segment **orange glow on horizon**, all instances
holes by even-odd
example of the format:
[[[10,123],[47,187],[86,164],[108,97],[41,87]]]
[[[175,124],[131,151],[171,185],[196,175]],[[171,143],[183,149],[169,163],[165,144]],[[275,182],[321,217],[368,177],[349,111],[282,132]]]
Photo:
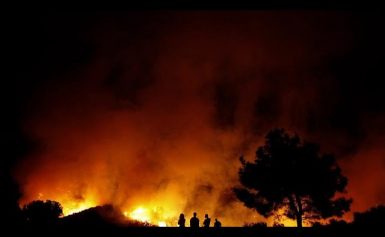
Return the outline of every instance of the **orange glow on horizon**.
[[[68,205],[63,205],[63,213],[65,216],[80,212],[89,208],[95,207],[97,205],[91,201],[82,201],[84,202],[76,203],[68,203]]]

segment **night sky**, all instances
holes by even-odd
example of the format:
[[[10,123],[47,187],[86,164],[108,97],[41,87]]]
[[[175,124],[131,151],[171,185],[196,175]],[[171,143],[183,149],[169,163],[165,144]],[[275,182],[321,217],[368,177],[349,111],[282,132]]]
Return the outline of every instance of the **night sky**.
[[[9,18],[7,53],[12,66],[3,73],[1,90],[3,115],[1,173],[4,186],[12,192],[11,177],[18,184],[21,194],[20,205],[38,199],[51,199],[61,202],[66,214],[86,208],[111,202],[130,214],[141,208],[145,209],[149,218],[172,223],[179,213],[208,212],[213,216],[220,216],[226,225],[241,225],[248,220],[261,220],[261,216],[246,208],[232,195],[231,188],[238,183],[239,156],[243,154],[250,159],[254,158],[256,148],[263,143],[264,136],[271,128],[282,127],[308,140],[319,143],[323,152],[334,154],[349,182],[346,195],[353,198],[352,211],[363,211],[374,205],[385,204],[385,137],[384,36],[383,31],[384,15],[378,12],[306,11],[134,11],[111,13],[69,13],[47,12],[36,14],[16,14]]]

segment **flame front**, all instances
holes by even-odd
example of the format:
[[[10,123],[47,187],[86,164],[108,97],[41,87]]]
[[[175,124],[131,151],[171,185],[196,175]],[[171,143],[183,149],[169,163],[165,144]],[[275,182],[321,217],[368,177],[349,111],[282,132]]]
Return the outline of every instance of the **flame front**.
[[[77,202],[73,202],[65,203],[63,206],[63,213],[65,216],[80,212],[82,211],[90,208],[96,206],[96,205],[97,204],[92,201],[82,201],[78,203]]]
[[[173,222],[171,217],[169,217],[165,216],[163,212],[159,211],[160,209],[156,207],[151,208],[147,208],[142,206],[139,206],[130,212],[126,211],[123,212],[124,216],[125,216],[131,219],[154,224],[160,226],[158,227],[174,226],[175,223]]]
[[[151,218],[150,218],[148,209],[146,208],[140,207],[136,208],[136,209],[129,213],[128,217],[132,218],[132,219],[141,221],[142,222],[151,222]],[[125,211],[124,213],[126,213]]]

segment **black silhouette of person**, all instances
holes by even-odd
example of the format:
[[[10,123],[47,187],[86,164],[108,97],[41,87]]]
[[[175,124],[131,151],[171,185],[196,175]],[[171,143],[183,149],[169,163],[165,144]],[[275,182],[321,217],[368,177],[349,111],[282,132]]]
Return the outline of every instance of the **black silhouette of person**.
[[[183,213],[181,213],[179,218],[178,223],[179,227],[185,227],[185,218]]]
[[[190,227],[193,228],[199,228],[199,219],[197,217],[197,213],[195,212],[194,211],[193,216],[190,220]]]
[[[205,214],[205,219],[203,223],[204,227],[207,228],[210,226],[210,222],[211,220],[208,215],[209,214]]]
[[[221,222],[220,222],[216,219],[215,218],[214,227],[219,228],[221,227]]]

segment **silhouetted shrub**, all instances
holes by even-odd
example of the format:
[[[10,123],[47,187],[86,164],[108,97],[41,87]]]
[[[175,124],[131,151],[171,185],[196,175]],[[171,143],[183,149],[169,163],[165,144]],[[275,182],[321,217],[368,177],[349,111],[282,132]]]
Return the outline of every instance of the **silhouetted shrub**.
[[[316,227],[316,228],[325,226],[321,223],[317,221],[312,223],[312,227]]]
[[[273,227],[284,227],[284,224],[276,222],[273,224]]]
[[[245,222],[244,227],[261,228],[265,228],[267,227],[267,223],[265,222],[257,222],[255,223],[246,223]]]
[[[360,226],[373,226],[384,227],[385,219],[385,206],[383,205],[378,205],[380,206],[373,207],[366,211],[361,213],[357,212],[354,213],[354,218],[353,225]]]
[[[38,200],[32,202],[28,204],[23,207],[22,211],[24,215],[28,221],[36,223],[39,222],[53,222],[63,215],[63,213],[61,204],[55,201],[48,200],[46,201]]]
[[[329,226],[336,227],[340,227],[347,226],[348,224],[345,220],[341,220],[331,219],[328,224]]]

